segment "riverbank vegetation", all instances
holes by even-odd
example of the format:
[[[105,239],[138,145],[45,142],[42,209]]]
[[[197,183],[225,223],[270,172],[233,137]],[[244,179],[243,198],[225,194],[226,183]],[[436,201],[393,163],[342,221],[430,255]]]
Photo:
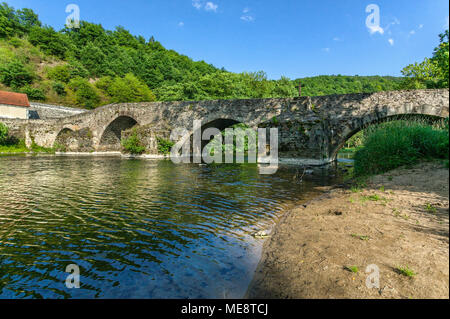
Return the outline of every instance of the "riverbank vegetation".
[[[130,136],[126,138],[122,139],[121,143],[124,150],[128,153],[135,155],[139,155],[145,152],[145,148],[138,136],[136,130],[133,130]]]
[[[372,126],[363,131],[352,141],[356,151],[354,155],[355,164],[354,169],[355,176],[373,175],[386,172],[395,168],[406,165],[412,165],[424,160],[438,159],[444,161],[448,167],[449,151],[449,123],[448,119],[438,121],[431,123],[425,119],[414,121],[405,119],[403,120],[391,121]]]

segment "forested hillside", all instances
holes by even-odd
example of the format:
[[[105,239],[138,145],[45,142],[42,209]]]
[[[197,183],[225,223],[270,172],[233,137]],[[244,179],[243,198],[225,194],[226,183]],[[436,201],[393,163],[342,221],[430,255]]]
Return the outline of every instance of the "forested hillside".
[[[105,30],[101,25],[82,21],[79,29],[65,29],[57,31],[41,22],[31,9],[16,10],[4,2],[0,8],[0,89],[27,93],[31,100],[90,108],[110,103],[164,100],[188,100],[277,97],[291,97],[298,96],[298,80],[292,80],[283,77],[279,80],[269,80],[264,72],[235,74],[215,67],[203,61],[197,62],[172,50],[168,50],[152,37],[148,41],[141,36],[135,36],[122,27],[118,27],[113,31]],[[341,94],[359,92],[370,92],[398,89],[402,79],[393,77],[331,76],[320,76],[301,79],[303,95]]]
[[[395,90],[399,89],[400,85],[402,84],[403,78],[386,76],[345,76],[340,75],[336,76],[324,76],[310,77],[296,80],[295,83],[301,82],[302,88],[302,95],[311,96],[338,94],[343,94],[365,92],[371,92]]]

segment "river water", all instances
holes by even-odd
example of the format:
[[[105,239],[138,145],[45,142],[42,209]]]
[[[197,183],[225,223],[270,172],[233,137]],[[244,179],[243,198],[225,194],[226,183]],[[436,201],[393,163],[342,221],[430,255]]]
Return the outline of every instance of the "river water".
[[[263,240],[253,238],[252,233],[272,227],[283,212],[295,202],[308,200],[320,193],[317,187],[335,183],[338,179],[327,169],[316,169],[312,175],[305,175],[302,182],[294,181],[296,167],[281,167],[275,175],[259,175],[257,166],[249,164],[229,164],[202,166],[191,164],[176,165],[167,160],[132,160],[113,157],[0,157],[0,298],[240,298],[244,295],[260,257]],[[80,268],[80,289],[66,288],[66,267],[72,263]]]

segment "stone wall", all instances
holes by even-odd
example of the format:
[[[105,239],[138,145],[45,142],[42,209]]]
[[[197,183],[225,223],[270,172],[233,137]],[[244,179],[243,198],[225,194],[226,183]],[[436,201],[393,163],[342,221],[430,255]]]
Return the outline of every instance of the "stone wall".
[[[87,110],[68,107],[31,102],[29,110],[30,110],[30,119],[53,119],[62,118],[79,114],[87,112]]]

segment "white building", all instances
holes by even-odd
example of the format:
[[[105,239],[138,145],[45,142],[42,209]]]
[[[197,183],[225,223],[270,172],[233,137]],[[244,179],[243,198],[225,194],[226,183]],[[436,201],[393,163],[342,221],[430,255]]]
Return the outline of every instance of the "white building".
[[[0,91],[0,118],[19,119],[29,119],[30,110],[29,112],[30,104],[28,98],[26,94],[17,93],[2,91]]]

